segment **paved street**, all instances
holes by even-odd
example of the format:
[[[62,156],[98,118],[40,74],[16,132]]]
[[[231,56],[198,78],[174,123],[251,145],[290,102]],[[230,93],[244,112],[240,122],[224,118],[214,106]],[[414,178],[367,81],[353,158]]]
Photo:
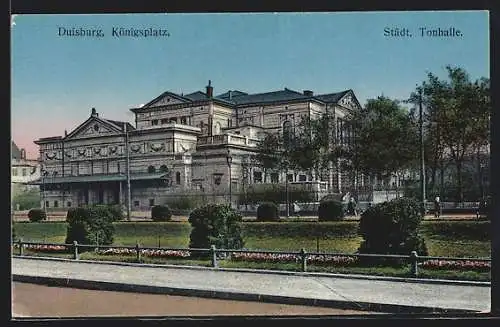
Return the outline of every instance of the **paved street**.
[[[332,301],[346,301],[350,303],[369,303],[465,310],[488,311],[490,307],[490,286],[477,286],[417,283],[328,277],[270,274],[199,269],[114,265],[68,261],[47,260],[23,258],[12,258],[12,274],[16,275],[72,279],[113,283],[119,283],[155,287],[162,287],[200,291],[230,292],[266,296],[275,296]]]

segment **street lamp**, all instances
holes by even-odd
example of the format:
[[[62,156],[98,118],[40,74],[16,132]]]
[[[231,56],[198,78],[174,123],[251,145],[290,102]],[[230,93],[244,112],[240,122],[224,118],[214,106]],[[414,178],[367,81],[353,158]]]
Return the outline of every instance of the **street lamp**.
[[[48,174],[48,173],[45,169],[41,169],[42,183],[42,193],[41,191],[42,199],[42,207],[45,212],[46,210],[45,190],[45,176],[49,175]]]
[[[233,158],[232,157],[229,149],[228,148],[227,153],[226,160],[228,165],[229,171],[229,201],[231,208],[232,206],[232,177],[231,166]]]
[[[245,211],[247,214],[248,210],[248,206],[247,191],[248,169],[248,164],[249,166],[248,159],[248,155],[245,155],[243,158],[241,165],[242,167],[243,179],[242,180],[243,188],[245,203]]]
[[[424,141],[423,118],[423,112],[422,101],[423,103],[422,94],[422,87],[418,87],[419,103],[419,119],[420,139],[421,161],[420,179],[422,195],[422,205],[423,213],[425,216],[426,210],[426,196],[425,169],[424,146]]]

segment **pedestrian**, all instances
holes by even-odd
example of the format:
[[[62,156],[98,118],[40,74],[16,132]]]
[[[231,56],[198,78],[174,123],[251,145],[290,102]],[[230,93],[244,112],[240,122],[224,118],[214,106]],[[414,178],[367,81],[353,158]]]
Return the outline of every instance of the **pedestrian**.
[[[441,209],[440,198],[438,194],[435,198],[434,203],[434,214],[435,218],[439,218],[441,213]]]
[[[294,215],[298,217],[300,216],[300,207],[297,202],[298,201],[294,201],[293,203],[293,207]]]

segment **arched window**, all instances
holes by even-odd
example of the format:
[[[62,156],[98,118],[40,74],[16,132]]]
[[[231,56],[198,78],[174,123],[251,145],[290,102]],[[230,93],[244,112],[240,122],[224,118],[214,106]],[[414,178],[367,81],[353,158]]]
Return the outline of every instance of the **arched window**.
[[[156,171],[155,167],[153,166],[149,166],[148,169],[148,173],[155,173]]]

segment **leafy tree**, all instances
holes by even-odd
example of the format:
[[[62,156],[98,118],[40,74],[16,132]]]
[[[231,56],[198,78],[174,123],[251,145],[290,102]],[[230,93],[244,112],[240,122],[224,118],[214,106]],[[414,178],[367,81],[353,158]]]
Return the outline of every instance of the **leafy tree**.
[[[455,168],[458,193],[458,200],[463,202],[464,196],[463,180],[464,166],[464,161],[475,152],[479,155],[480,149],[488,145],[490,136],[489,127],[491,103],[489,94],[490,90],[489,79],[483,78],[472,82],[467,72],[462,68],[447,66],[446,70],[448,75],[446,80],[441,79],[432,73],[428,73],[427,79],[410,96],[408,102],[419,105],[419,91],[422,91],[422,104],[424,109],[426,161],[431,170],[431,188],[435,185],[436,170],[439,169],[441,174],[441,193],[444,183],[443,172],[446,167],[446,163],[449,157]]]
[[[66,221],[68,222],[65,244],[70,244],[76,241],[80,244],[97,244],[108,245],[113,243],[114,227],[112,223],[112,217],[106,208],[96,206],[94,207],[82,207],[72,208],[68,210]]]
[[[385,179],[410,167],[418,152],[418,129],[416,123],[412,118],[409,112],[402,107],[397,100],[392,100],[387,97],[381,96],[375,99],[369,99],[365,107],[359,111],[353,112],[349,120],[353,131],[351,140],[348,144],[346,157],[354,168],[371,177]]]

